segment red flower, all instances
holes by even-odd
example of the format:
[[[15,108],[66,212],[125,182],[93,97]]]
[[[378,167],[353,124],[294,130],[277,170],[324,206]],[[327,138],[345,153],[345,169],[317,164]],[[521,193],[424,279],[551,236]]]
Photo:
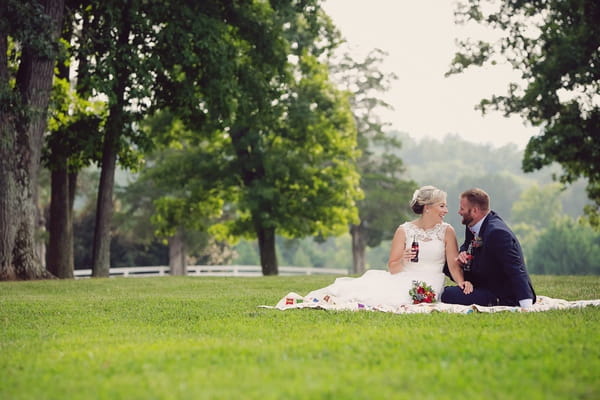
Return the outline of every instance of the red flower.
[[[433,289],[425,282],[413,281],[413,287],[409,290],[409,294],[412,299],[412,304],[417,304],[425,302],[426,303],[432,303],[436,302],[435,293]]]

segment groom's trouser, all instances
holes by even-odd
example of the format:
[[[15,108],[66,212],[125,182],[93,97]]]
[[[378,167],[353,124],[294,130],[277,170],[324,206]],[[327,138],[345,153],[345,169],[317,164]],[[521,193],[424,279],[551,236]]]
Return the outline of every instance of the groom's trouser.
[[[495,306],[499,304],[499,300],[496,295],[487,289],[479,288],[474,288],[470,294],[465,294],[461,288],[457,286],[449,286],[445,287],[440,300],[444,303],[467,305],[475,304],[483,306]]]

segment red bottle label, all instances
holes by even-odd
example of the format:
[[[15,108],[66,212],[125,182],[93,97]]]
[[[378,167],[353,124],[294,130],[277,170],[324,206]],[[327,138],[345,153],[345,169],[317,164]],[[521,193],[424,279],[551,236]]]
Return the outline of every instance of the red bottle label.
[[[416,252],[414,256],[410,261],[413,262],[418,262],[419,249],[419,245],[418,242],[414,241],[412,244],[411,249],[415,252]]]

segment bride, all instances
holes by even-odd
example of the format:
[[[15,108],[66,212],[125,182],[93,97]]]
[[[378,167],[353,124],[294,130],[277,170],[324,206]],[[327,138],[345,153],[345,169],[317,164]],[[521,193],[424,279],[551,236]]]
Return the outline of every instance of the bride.
[[[452,226],[442,220],[448,212],[445,192],[433,186],[424,186],[414,192],[410,205],[418,218],[398,226],[392,241],[387,271],[379,270],[370,270],[357,278],[346,277],[338,278],[329,286],[310,292],[303,298],[292,293],[282,299],[278,304],[284,307],[310,303],[315,304],[327,303],[338,308],[351,308],[357,304],[363,307],[383,308],[412,304],[412,298],[409,292],[413,286],[413,281],[424,282],[433,289],[438,302],[444,287],[445,277],[443,270],[446,261],[453,279],[466,295],[473,290],[472,284],[464,280],[463,271],[457,261],[458,251],[456,234]],[[410,261],[417,255],[410,247],[414,239],[419,243],[418,261]]]

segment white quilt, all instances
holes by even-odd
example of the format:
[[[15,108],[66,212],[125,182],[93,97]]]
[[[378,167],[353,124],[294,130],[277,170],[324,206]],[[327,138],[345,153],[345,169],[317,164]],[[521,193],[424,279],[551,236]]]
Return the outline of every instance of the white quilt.
[[[475,312],[487,313],[504,312],[539,312],[543,311],[582,308],[589,306],[600,306],[600,299],[590,300],[579,300],[571,301],[543,296],[537,296],[537,301],[533,306],[527,309],[523,309],[519,307],[505,306],[495,306],[489,307],[477,305],[460,305],[443,303],[417,304],[403,305],[394,307],[383,305],[370,305],[357,302],[350,302],[340,303],[332,296],[327,296],[324,298],[307,298],[293,292],[285,296],[274,306],[259,306],[261,307],[282,310],[307,308],[328,310],[351,311],[362,311],[360,310],[386,312],[400,314],[429,313],[438,312],[467,314]]]

